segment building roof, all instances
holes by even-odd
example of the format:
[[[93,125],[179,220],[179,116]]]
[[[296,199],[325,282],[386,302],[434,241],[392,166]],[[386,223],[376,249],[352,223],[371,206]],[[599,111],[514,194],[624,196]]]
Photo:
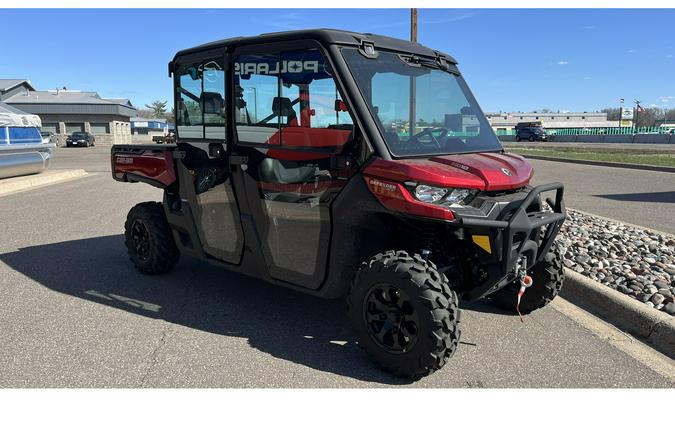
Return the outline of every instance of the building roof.
[[[11,106],[10,105],[3,102],[0,102],[0,113],[10,113],[22,115],[28,115],[31,114]]]
[[[0,79],[0,92],[5,91],[7,91],[15,87],[24,83],[28,84],[31,89],[33,89],[32,85],[30,81],[31,80],[23,79]]]
[[[96,92],[68,90],[49,90],[47,91],[30,91],[13,95],[3,101],[27,112],[40,115],[49,114],[104,114],[131,117],[136,115],[136,110],[128,99],[116,99],[110,100],[101,98]]]
[[[26,93],[15,95],[4,101],[15,104],[45,104],[43,103],[58,104],[68,103],[75,104],[110,104],[110,102],[99,97],[96,92],[88,92],[68,90],[49,90],[47,91],[30,91]]]
[[[104,100],[115,103],[117,104],[135,108],[129,99],[123,98],[105,98]]]

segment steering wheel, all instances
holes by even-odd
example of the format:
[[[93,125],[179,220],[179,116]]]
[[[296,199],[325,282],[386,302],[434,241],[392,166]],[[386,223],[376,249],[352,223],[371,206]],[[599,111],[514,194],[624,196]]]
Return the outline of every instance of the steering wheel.
[[[442,148],[437,138],[433,134],[433,130],[440,129],[442,133],[440,137],[444,138],[447,134],[447,130],[442,128],[435,128],[429,127],[416,134],[409,137],[407,141],[412,141],[412,140],[416,141],[420,144],[419,138],[428,134],[431,139],[436,145],[439,149]]]

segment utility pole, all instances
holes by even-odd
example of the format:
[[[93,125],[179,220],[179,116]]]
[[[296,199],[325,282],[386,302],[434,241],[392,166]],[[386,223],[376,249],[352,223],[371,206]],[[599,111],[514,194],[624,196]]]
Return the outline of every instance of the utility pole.
[[[411,13],[410,18],[411,16],[410,36],[410,40],[413,42],[417,42],[417,27],[418,29],[417,20],[417,9],[415,8],[411,8],[410,13]]]
[[[639,120],[638,121],[640,106],[641,101],[636,99],[635,98],[634,102],[636,105],[634,116],[634,134],[637,133],[638,128],[638,124]]]
[[[411,75],[410,78],[410,87],[409,110],[409,137],[412,137],[414,134],[416,114],[416,85],[415,76]],[[417,42],[417,8],[411,8],[410,11],[410,38],[411,42]]]

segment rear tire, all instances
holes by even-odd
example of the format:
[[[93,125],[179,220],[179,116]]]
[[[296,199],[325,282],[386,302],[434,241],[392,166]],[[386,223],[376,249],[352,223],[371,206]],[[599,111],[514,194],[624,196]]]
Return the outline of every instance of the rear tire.
[[[412,256],[404,251],[388,251],[377,255],[361,265],[355,276],[348,298],[348,313],[357,336],[359,346],[385,370],[398,376],[413,379],[428,375],[441,368],[455,352],[460,339],[458,297],[450,288],[446,276],[437,271],[435,265],[417,255]]]
[[[516,136],[515,140],[517,141],[515,142],[520,142],[521,140],[520,136]]]
[[[530,141],[528,142],[533,142],[534,140],[534,138],[531,134],[528,139]]]
[[[521,299],[520,310],[522,314],[527,314],[535,310],[543,307],[549,304],[559,293],[561,289],[565,278],[564,273],[563,256],[560,245],[555,241],[551,248],[544,258],[528,271],[534,282],[532,286],[526,289]],[[520,286],[513,283],[492,294],[490,297],[495,304],[503,309],[516,311],[517,295]]]
[[[164,209],[161,203],[155,202],[145,202],[136,205],[129,211],[125,225],[125,243],[131,260],[139,271],[146,274],[159,274],[167,272],[173,268],[179,259],[180,255],[175,243],[171,229],[167,221]]]

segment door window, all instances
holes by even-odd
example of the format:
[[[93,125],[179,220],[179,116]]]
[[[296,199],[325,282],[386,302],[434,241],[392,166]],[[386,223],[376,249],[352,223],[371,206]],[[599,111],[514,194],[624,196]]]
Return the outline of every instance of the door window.
[[[225,76],[222,58],[214,58],[181,66],[177,72],[176,103],[177,127],[178,137],[185,139],[211,139],[224,140],[226,127],[225,92]]]
[[[285,52],[278,54],[260,54],[240,56],[236,61],[235,68],[236,91],[238,95],[236,102],[237,133],[240,141],[285,147],[302,148],[341,147],[347,142],[353,129],[353,122],[347,108],[338,91],[335,82],[321,53],[315,49]]]

